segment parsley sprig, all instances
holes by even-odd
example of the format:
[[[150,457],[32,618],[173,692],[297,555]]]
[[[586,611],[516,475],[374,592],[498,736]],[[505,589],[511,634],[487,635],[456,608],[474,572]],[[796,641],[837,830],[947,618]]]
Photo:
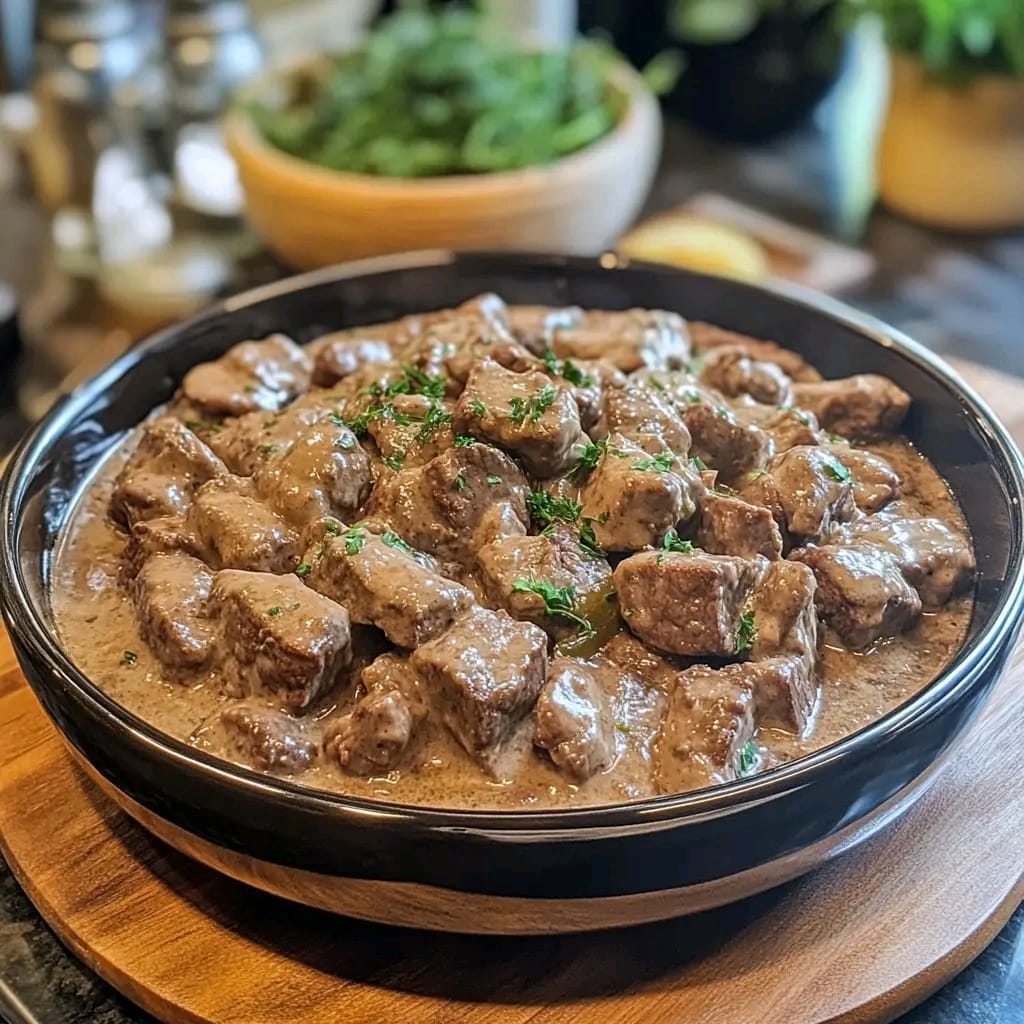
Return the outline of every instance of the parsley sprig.
[[[852,474],[849,469],[836,459],[830,458],[824,462],[824,471],[834,480],[840,483],[849,482],[852,478]]]
[[[663,473],[670,472],[674,467],[675,461],[675,457],[671,451],[663,451],[652,457],[638,461],[631,466],[631,470],[642,471],[649,471]]]
[[[545,614],[552,616],[560,616],[576,623],[579,627],[581,636],[591,636],[595,631],[590,621],[575,610],[576,598],[575,588],[571,586],[557,587],[549,581],[533,578],[520,578],[513,583],[513,592],[531,593],[540,597],[544,603]]]
[[[662,548],[666,551],[682,553],[692,553],[694,549],[693,545],[690,541],[679,538],[678,534],[675,528],[670,528],[663,537]]]
[[[582,512],[582,505],[577,501],[568,497],[560,497],[544,491],[532,491],[527,495],[526,502],[532,516],[539,523],[550,525],[558,521],[573,523],[578,521]]]
[[[736,653],[743,653],[752,647],[757,637],[757,628],[753,611],[747,611],[740,618],[735,637],[735,645]]]
[[[607,447],[607,439],[596,442],[587,442],[576,464],[570,472],[570,478],[576,483],[583,483],[597,466]]]
[[[514,397],[510,402],[509,418],[516,424],[520,425],[527,421],[532,422],[538,422],[546,411],[554,402],[558,395],[558,390],[554,385],[546,384],[534,395],[529,398]]]
[[[589,387],[594,382],[570,359],[559,360],[550,348],[545,350],[542,357],[548,371],[552,374],[563,378],[576,387]]]

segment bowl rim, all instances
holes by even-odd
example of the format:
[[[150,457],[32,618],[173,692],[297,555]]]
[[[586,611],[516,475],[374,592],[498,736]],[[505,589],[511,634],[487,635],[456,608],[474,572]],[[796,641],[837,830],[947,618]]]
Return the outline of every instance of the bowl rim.
[[[196,315],[155,332],[64,397],[24,436],[9,460],[0,485],[0,515],[3,521],[0,603],[10,633],[69,692],[112,723],[120,739],[156,757],[258,797],[283,799],[314,813],[346,816],[353,821],[501,838],[532,833],[530,841],[581,840],[665,829],[717,815],[735,806],[776,800],[788,791],[810,785],[816,776],[853,762],[882,737],[906,731],[958,698],[1000,656],[1001,643],[1020,621],[1024,602],[1024,534],[1020,511],[1024,506],[1024,456],[987,404],[937,356],[897,330],[830,297],[798,286],[758,285],[607,254],[597,258],[558,255],[431,250],[365,259],[299,274],[228,297]],[[489,264],[508,273],[518,269],[628,271],[630,267],[707,279],[741,291],[758,292],[837,322],[877,344],[897,352],[955,395],[1001,461],[1001,474],[1009,492],[1011,540],[1006,580],[990,618],[933,681],[900,706],[856,732],[769,772],[702,790],[613,804],[533,810],[470,810],[411,805],[315,789],[219,759],[161,731],[116,702],[82,672],[44,622],[28,589],[19,556],[21,530],[14,514],[33,479],[41,456],[117,379],[182,334],[218,316],[247,308],[272,298],[332,282],[368,275],[454,265],[465,261]]]
[[[244,107],[246,97],[268,83],[316,63],[317,58],[301,61],[291,67],[266,72],[242,86],[222,120],[226,143],[240,165],[240,176],[245,180],[244,162],[260,161],[263,173],[270,173],[281,183],[303,184],[326,193],[340,191],[378,191],[388,198],[397,198],[399,194],[417,198],[436,199],[473,193],[531,191],[541,187],[549,187],[553,176],[569,176],[608,155],[641,127],[642,120],[660,116],[657,101],[638,71],[622,59],[609,72],[609,81],[623,93],[627,104],[612,129],[595,141],[548,164],[532,165],[514,170],[405,178],[391,177],[331,169],[285,152],[265,139]]]

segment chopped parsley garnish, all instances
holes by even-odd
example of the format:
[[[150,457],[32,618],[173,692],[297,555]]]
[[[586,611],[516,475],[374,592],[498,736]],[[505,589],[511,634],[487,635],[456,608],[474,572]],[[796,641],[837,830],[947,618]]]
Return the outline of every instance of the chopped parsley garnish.
[[[616,722],[615,727],[616,731],[625,735],[630,735],[630,727],[626,723],[622,722]]]
[[[631,469],[639,471],[668,472],[673,469],[675,458],[672,452],[667,451],[658,453],[658,454],[648,459],[644,459],[633,464]]]
[[[485,479],[488,486],[499,486],[502,482],[502,477],[495,475],[487,475]]]
[[[693,405],[702,404],[703,400],[702,396],[698,393],[693,391],[688,391],[685,395],[685,399],[687,403]]]
[[[476,443],[476,438],[466,435],[459,435],[455,437],[454,442],[455,447],[467,447],[475,443]]]
[[[543,353],[542,358],[549,372],[566,380],[577,387],[588,387],[594,382],[578,366],[569,359],[559,360],[550,348]]]
[[[452,485],[453,490],[460,493],[468,489],[468,484],[465,478],[462,474],[458,474],[455,478]]]
[[[338,436],[335,441],[335,444],[339,447],[347,450],[353,448],[357,443],[354,437],[351,433],[346,433]]]
[[[488,410],[486,405],[478,399],[473,399],[468,404],[470,410],[478,417],[482,418],[488,415]]]
[[[341,533],[341,524],[335,520],[329,520],[324,523],[324,531],[326,536],[335,537],[339,536]]]
[[[357,438],[364,438],[367,436],[369,423],[376,415],[376,410],[367,410],[357,416],[346,419],[340,417],[342,424],[346,426],[354,433]]]
[[[824,467],[825,472],[836,481],[842,483],[850,481],[852,477],[850,470],[836,459],[830,459],[825,462]]]
[[[736,653],[741,653],[750,649],[757,638],[757,630],[753,611],[747,611],[741,617],[736,631],[735,644]]]
[[[593,525],[594,519],[588,518],[584,518],[580,527],[580,532],[579,537],[581,546],[585,552],[595,557],[604,557],[605,552],[598,542],[594,530]]]
[[[400,471],[403,467],[406,456],[405,452],[398,452],[392,455],[382,457],[382,462],[389,468],[396,472]]]
[[[330,421],[334,426],[341,427],[346,426],[346,423],[343,417],[337,412],[332,412],[329,416]],[[264,424],[265,428],[268,424]]]
[[[217,422],[198,420],[184,420],[183,425],[194,433],[205,431],[216,434],[223,432],[223,425]]]
[[[747,480],[752,483],[757,481],[766,476],[767,474],[766,470],[752,470],[747,475]]]
[[[447,382],[444,377],[430,375],[413,365],[403,365],[400,378],[385,386],[377,382],[370,385],[369,392],[372,396],[389,398],[403,394],[422,395],[436,400],[444,397]]]
[[[544,603],[545,614],[553,616],[560,616],[576,623],[580,629],[580,634],[587,636],[594,634],[594,628],[588,620],[575,611],[576,594],[573,586],[557,587],[549,581],[532,578],[523,578],[515,581],[512,588],[513,592],[531,593],[540,597]]]
[[[692,456],[690,461],[694,468],[701,472],[706,471],[708,467],[702,459],[696,456]]]
[[[779,407],[781,411],[791,412],[798,421],[805,426],[811,427],[811,419],[809,413],[790,404],[784,404]]]
[[[652,376],[647,378],[646,382],[651,389],[660,392],[665,392],[665,385],[657,378]]]
[[[760,751],[755,741],[752,740],[745,743],[739,752],[738,763],[738,773],[739,777],[747,777],[756,773],[761,761]]]
[[[606,450],[607,440],[595,442],[587,442],[576,464],[569,475],[575,483],[583,483],[597,465]]]
[[[270,617],[275,618],[279,617],[283,612],[282,606],[276,605],[269,608],[267,613]]]
[[[559,497],[544,491],[532,491],[527,495],[526,503],[534,519],[541,523],[549,525],[557,521],[573,523],[579,520],[582,510],[582,506],[579,502],[567,497]]]
[[[558,395],[558,390],[554,385],[546,384],[535,395],[527,399],[521,398],[513,398],[510,403],[509,418],[519,426],[528,420],[532,422],[538,422],[544,413],[554,402]]]
[[[137,653],[131,650],[124,650],[122,656],[122,663],[126,665],[133,665],[137,663],[138,659]]]
[[[261,456],[265,458],[278,451],[278,445],[274,444],[265,444],[258,446],[257,450]]]
[[[684,553],[692,553],[694,549],[692,543],[688,540],[680,539],[675,528],[669,528],[663,539],[662,546],[665,551]]]
[[[452,415],[441,406],[432,404],[426,415],[420,428],[415,437],[416,442],[422,444],[429,442],[440,427],[451,421]]]
[[[351,527],[344,535],[346,555],[355,555],[362,551],[366,542],[366,533],[364,529],[359,527]]]
[[[312,570],[313,567],[311,563],[304,561],[298,565],[294,571],[295,575],[300,578],[304,578],[308,576]]]
[[[389,531],[381,534],[381,540],[387,545],[400,551],[412,557],[415,553],[413,549],[398,535],[393,532]]]

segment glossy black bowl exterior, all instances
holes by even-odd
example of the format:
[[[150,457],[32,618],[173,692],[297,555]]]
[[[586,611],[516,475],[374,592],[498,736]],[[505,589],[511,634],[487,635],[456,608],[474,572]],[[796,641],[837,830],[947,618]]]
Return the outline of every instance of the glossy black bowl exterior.
[[[420,254],[315,272],[242,295],[146,341],[58,405],[20,446],[3,483],[3,610],[22,666],[37,695],[69,743],[110,783],[150,812],[216,845],[281,866],[358,879],[423,883],[467,894],[574,899],[653,892],[727,878],[825,842],[912,787],[946,751],[983,702],[1014,644],[1022,609],[1021,505],[1024,483],[1019,453],[985,406],[923,349],[837,304],[665,268],[556,257]],[[712,790],[599,808],[516,813],[433,810],[348,798],[306,789],[216,760],[158,732],[114,703],[77,670],[58,642],[47,592],[51,553],[69,506],[93,466],[156,405],[169,399],[187,369],[242,340],[282,329],[303,342],[325,331],[455,304],[487,289],[510,301],[610,308],[660,307],[782,342],[810,359],[827,377],[874,371],[891,377],[915,397],[906,432],[952,484],[974,534],[979,570],[976,607],[967,643],[946,672],[906,705],[841,743],[770,773]]]

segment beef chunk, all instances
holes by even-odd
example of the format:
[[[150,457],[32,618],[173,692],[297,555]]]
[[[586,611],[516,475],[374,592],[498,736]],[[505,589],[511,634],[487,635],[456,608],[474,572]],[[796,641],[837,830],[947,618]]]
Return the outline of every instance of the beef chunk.
[[[827,445],[827,450],[851,473],[852,493],[857,508],[866,512],[877,512],[900,496],[901,480],[893,468],[882,458],[867,451],[842,444]]]
[[[440,709],[443,720],[464,749],[486,766],[491,763],[500,744],[533,707],[545,679],[547,668],[547,636],[533,624],[515,621],[505,613],[475,607],[441,636],[417,648],[411,655],[411,665],[424,678],[434,706]]]
[[[866,440],[883,435],[891,434],[898,430],[910,406],[910,396],[889,379],[878,375],[863,374],[841,379],[794,385],[794,404],[813,412],[823,428],[854,440]]]
[[[967,589],[973,577],[975,564],[970,545],[964,536],[941,521],[933,518],[915,518],[896,515],[862,517],[835,529],[828,539],[828,543],[865,544],[882,549],[894,557],[908,582],[918,591],[925,608],[939,608],[953,596]]]
[[[558,658],[550,663],[547,679],[536,703],[535,745],[548,751],[553,762],[564,772],[578,781],[583,781],[610,766],[615,756],[614,722],[606,695],[586,666],[572,659]]]
[[[233,473],[249,477],[272,456],[279,457],[289,450],[297,438],[320,422],[338,418],[332,406],[321,400],[314,404],[301,400],[278,413],[261,411],[229,419],[208,435],[209,445]]]
[[[387,652],[381,654],[362,670],[360,678],[363,689],[367,693],[399,690],[404,697],[413,719],[417,723],[426,717],[428,708],[422,681],[410,665],[407,657],[394,652]]]
[[[682,418],[691,436],[691,454],[720,472],[724,479],[730,480],[743,473],[763,467],[768,457],[771,443],[768,436],[759,426],[739,422],[731,411],[708,396],[707,392],[693,392],[691,401],[681,408]]]
[[[595,427],[603,413],[606,394],[625,385],[626,377],[606,360],[573,361],[557,359],[550,350],[546,350],[542,367],[556,385],[566,388],[575,400],[582,429],[588,431]]]
[[[448,449],[424,466],[405,470],[380,483],[375,490],[368,512],[373,522],[380,522],[399,534],[415,548],[467,566],[475,565],[476,550],[480,545],[501,535],[525,533],[529,522],[525,499],[529,490],[525,477],[512,460],[500,450],[483,443]]]
[[[790,406],[786,406],[773,411],[759,420],[758,425],[770,436],[775,454],[784,452],[796,446],[812,446],[822,444],[827,437],[824,431],[820,430],[817,420],[812,413]]]
[[[390,362],[394,359],[391,347],[385,339],[376,336],[369,327],[353,330],[343,330],[320,337],[309,346],[309,351],[313,358],[313,383],[322,387],[327,387],[365,367]]]
[[[368,429],[387,465],[394,470],[425,464],[454,443],[450,406],[421,395],[397,395],[390,403],[391,414],[370,419]]]
[[[698,352],[703,353],[724,347],[741,350],[752,359],[777,365],[792,381],[821,381],[821,375],[797,353],[772,342],[730,331],[712,324],[690,321],[689,328],[693,346]]]
[[[695,666],[679,674],[671,694],[667,710],[654,746],[654,778],[660,793],[676,793],[699,789],[736,779],[740,775],[740,751],[754,736],[754,696],[746,665],[735,664],[717,670],[702,666]]]
[[[913,625],[921,612],[921,599],[905,579],[897,561],[888,551],[868,545],[809,548],[794,552],[792,557],[806,563],[813,571],[817,581],[816,604],[820,615],[835,631],[846,646],[855,649],[865,648],[882,636],[892,636]]]
[[[571,329],[581,324],[585,313],[578,307],[553,308],[544,306],[515,306],[508,311],[509,324],[513,334],[519,342],[535,354],[540,355],[550,349],[554,333],[561,329]]]
[[[584,312],[572,324],[561,324],[550,332],[550,346],[557,357],[583,360],[605,358],[622,371],[629,372],[645,366],[662,370],[683,367],[689,357],[690,347],[685,322],[678,314],[659,310],[632,309],[624,311],[589,310]]]
[[[666,449],[685,458],[690,448],[690,434],[682,420],[669,401],[650,388],[634,385],[609,391],[606,397],[603,428],[599,433],[616,432],[628,438],[653,455]]]
[[[227,569],[216,573],[210,597],[210,611],[219,624],[221,653],[226,678],[243,693],[260,690],[275,694],[290,708],[304,708],[332,688],[351,655],[349,616],[343,607],[302,585],[296,577]]]
[[[695,536],[697,545],[712,554],[725,554],[748,558],[760,555],[772,560],[781,558],[783,546],[781,533],[771,511],[763,506],[751,504],[735,496],[709,492],[701,500],[701,513]]]
[[[253,480],[257,492],[274,510],[291,523],[300,527],[324,516],[332,515],[344,520],[361,507],[369,496],[372,485],[370,461],[350,430],[337,418],[319,419],[316,424],[299,433],[291,447],[283,451],[266,450],[264,460],[254,473]]]
[[[791,380],[774,362],[760,361],[751,357],[743,347],[722,346],[707,353],[700,371],[700,382],[729,397],[749,396],[759,403],[774,406],[787,404],[791,398]]]
[[[521,458],[529,471],[539,477],[550,477],[565,471],[577,456],[583,438],[576,404],[571,394],[540,372],[516,373],[505,369],[489,358],[474,365],[455,410],[456,433],[473,435],[507,448]]]
[[[547,615],[543,599],[535,593],[516,590],[516,583],[525,580],[538,580],[550,583],[557,588],[572,587],[576,607],[582,609],[608,591],[611,573],[607,561],[584,553],[571,529],[555,527],[545,535],[509,537],[502,538],[482,547],[478,553],[481,580],[488,602],[504,608],[516,618],[536,623],[556,639],[576,630],[576,624],[566,619]]]
[[[727,556],[665,552],[642,552],[620,562],[613,574],[613,583],[618,594],[621,612],[630,631],[654,648],[669,653],[696,656],[733,656],[742,649],[741,618],[752,590],[763,573],[766,563]]]
[[[669,529],[693,516],[704,487],[699,476],[690,466],[670,457],[670,453],[652,456],[621,435],[611,434],[580,495],[584,516],[593,520],[593,527],[598,544],[607,551],[629,551],[659,544]]]
[[[826,532],[833,523],[847,520],[852,516],[855,508],[852,491],[851,473],[828,451],[820,447],[797,446],[773,459],[769,466],[769,475],[776,491],[789,535],[794,539],[816,539]]]
[[[185,524],[206,561],[216,569],[233,568],[273,573],[285,573],[293,570],[299,561],[298,537],[283,519],[247,492],[240,481],[233,484],[214,481],[201,487],[185,519]]]
[[[308,723],[284,712],[251,702],[234,702],[219,714],[219,729],[214,725],[209,729],[223,735],[226,748],[242,762],[263,771],[289,775],[302,774],[317,758],[317,744],[309,737]],[[209,741],[209,736],[200,734],[199,739]]]
[[[212,415],[238,416],[259,410],[270,411],[280,409],[310,386],[312,367],[308,355],[283,334],[273,334],[261,341],[248,341],[235,345],[217,361],[197,365],[186,374],[182,386],[183,395],[198,408]]]
[[[153,556],[147,559],[130,585],[130,591],[138,618],[140,635],[160,661],[169,669],[197,669],[208,663],[213,651],[213,631],[206,615],[206,604],[209,597],[213,578],[208,568],[200,561],[184,553],[175,552]]]
[[[154,555],[178,552],[198,556],[200,552],[194,538],[186,529],[181,516],[166,516],[134,523],[122,556],[122,579],[129,583],[135,578],[147,560]]]
[[[384,774],[399,766],[412,738],[416,721],[407,699],[400,689],[394,688],[371,690],[359,700],[352,710],[327,726],[324,740],[325,750],[336,758],[342,769],[350,774],[368,777]]]
[[[189,429],[175,419],[163,417],[146,424],[137,447],[116,478],[110,506],[110,515],[117,521],[128,526],[141,521],[185,512],[197,487],[212,479],[226,475],[226,469],[220,459]]]
[[[386,533],[381,538],[361,527],[354,527],[345,534],[325,542],[321,557],[316,559],[307,577],[309,586],[343,605],[355,622],[371,624],[381,628],[392,643],[408,648],[416,647],[444,631],[472,603],[472,594],[464,587],[420,565],[395,534]]]

